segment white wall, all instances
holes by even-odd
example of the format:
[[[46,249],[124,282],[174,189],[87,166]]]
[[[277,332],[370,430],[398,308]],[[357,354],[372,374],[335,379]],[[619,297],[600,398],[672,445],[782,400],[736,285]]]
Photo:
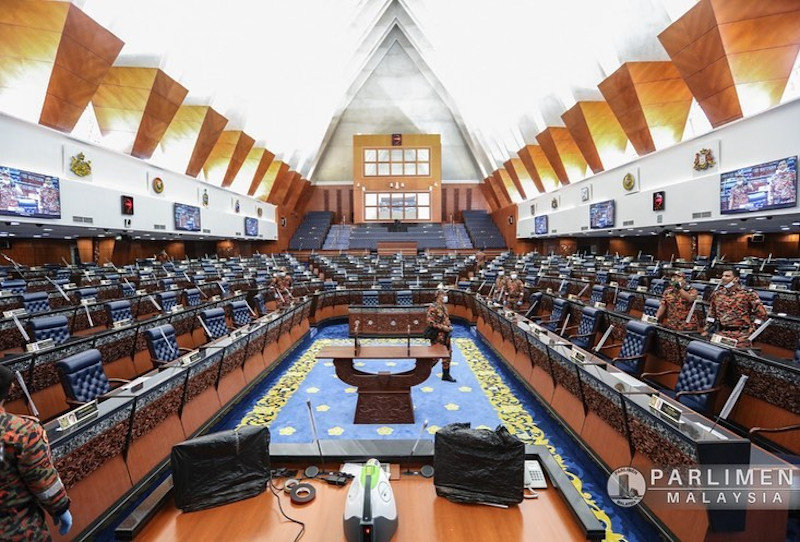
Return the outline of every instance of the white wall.
[[[517,230],[517,238],[530,238],[535,228],[530,205],[535,204],[535,215],[548,214],[550,235],[570,235],[579,233],[589,225],[589,203],[581,203],[580,188],[591,184],[591,203],[612,199],[616,201],[615,229],[631,227],[641,228],[654,226],[709,222],[726,218],[750,218],[766,215],[798,214],[798,208],[792,208],[742,215],[720,215],[719,182],[721,173],[777,159],[800,154],[800,100],[795,100],[749,118],[732,123],[707,134],[641,158],[635,161],[519,204]],[[693,170],[694,155],[702,148],[712,148],[718,164],[711,173],[698,173]],[[638,170],[640,192],[628,194],[622,186],[622,179],[628,171],[635,175]],[[665,190],[665,211],[652,212],[652,193],[658,190]],[[692,219],[692,213],[711,211],[710,218]],[[560,204],[557,212],[551,209],[552,197],[560,197]],[[634,221],[633,226],[623,226],[624,221]],[[658,215],[662,215],[662,222],[657,222]]]
[[[175,233],[173,217],[173,201],[201,207],[201,226],[206,232],[180,232],[183,237],[209,236],[244,239],[244,216],[257,217],[257,209],[262,208],[262,217],[259,221],[259,236],[245,239],[277,240],[274,206],[237,193],[202,182],[182,174],[166,171],[139,159],[81,141],[44,127],[0,114],[0,165],[61,178],[61,220],[12,218],[17,221],[71,226],[82,225],[73,221],[73,216],[92,217],[94,228],[129,229],[144,232],[154,232],[160,235]],[[81,180],[69,170],[70,157],[82,151],[92,163],[92,174],[89,180]],[[120,197],[123,193],[134,197],[135,215],[129,218],[121,214]],[[160,195],[153,192],[151,181],[155,177],[161,177],[165,184],[165,189]],[[203,209],[201,197],[204,190],[208,190],[209,206]],[[133,220],[130,227],[125,227],[122,221],[127,218]],[[234,207],[237,198],[240,203],[240,212],[236,214]],[[155,224],[166,226],[166,230],[155,230]]]

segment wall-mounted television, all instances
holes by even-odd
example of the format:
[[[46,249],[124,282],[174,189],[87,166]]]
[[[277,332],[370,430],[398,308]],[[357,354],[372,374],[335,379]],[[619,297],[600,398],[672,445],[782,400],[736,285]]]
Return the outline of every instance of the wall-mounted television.
[[[246,236],[258,236],[258,219],[250,217],[244,217],[244,230]]]
[[[663,211],[665,208],[665,191],[657,191],[653,193],[653,198],[652,207],[653,211]]]
[[[60,184],[58,178],[8,167],[0,167],[0,214],[36,218],[42,218],[57,219],[61,217],[60,198]]]
[[[541,215],[539,216],[535,216],[534,221],[534,233],[537,235],[546,235],[548,232],[548,215]]]
[[[174,219],[175,229],[185,231],[201,231],[201,216],[199,207],[178,203],[174,203]]]
[[[589,212],[590,214],[590,229],[600,229],[613,228],[615,224],[615,200],[607,200],[607,201],[591,204]]]
[[[131,216],[134,215],[134,199],[132,196],[122,195],[121,198],[121,212],[123,215],[127,215]]]
[[[797,155],[778,160],[723,173],[720,178],[720,210],[721,214],[727,214],[762,211],[797,206]]]

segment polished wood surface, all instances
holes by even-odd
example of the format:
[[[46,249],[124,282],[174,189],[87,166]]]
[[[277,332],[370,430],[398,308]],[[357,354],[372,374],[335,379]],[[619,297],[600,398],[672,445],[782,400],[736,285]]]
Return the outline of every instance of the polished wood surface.
[[[161,140],[161,148],[170,158],[170,162],[175,164],[176,168],[185,169],[185,173],[190,176],[196,177],[202,169],[202,167],[227,123],[227,118],[208,106],[188,106],[184,105],[179,108]]]
[[[517,152],[540,193],[553,190],[559,186],[559,179],[540,145],[527,145]]]
[[[414,255],[417,253],[417,242],[393,241],[383,241],[377,243],[377,251],[379,255],[391,255],[395,254]]]
[[[574,141],[588,165],[595,174],[615,166],[621,159],[624,154],[628,140],[613,112],[607,102],[601,101],[579,101],[561,116]]]
[[[539,498],[505,509],[480,505],[457,504],[436,496],[433,480],[404,474],[400,480],[391,482],[398,510],[398,529],[391,542],[454,541],[511,542],[584,540],[585,535],[557,491],[553,487],[539,491]],[[183,514],[170,503],[145,528],[137,539],[144,542],[186,540],[292,540],[301,528],[281,516],[275,497],[268,491],[256,497],[209,510]],[[345,540],[342,526],[346,494],[350,486],[336,487],[317,481],[311,481],[317,492],[315,500],[303,505],[292,504],[286,494],[280,493],[281,504],[288,516],[306,522],[306,531],[301,541],[306,542],[331,542]]]
[[[252,160],[259,160],[254,170],[247,194],[253,196],[262,182],[270,165],[275,158],[275,154],[266,149],[258,148],[254,148],[250,152],[243,168],[248,170],[248,162]]]
[[[203,167],[206,180],[216,185],[229,186],[233,181],[243,162],[253,145],[255,140],[244,132],[239,130],[226,131],[222,132],[212,149]]]
[[[319,351],[316,358],[357,359],[407,359],[448,358],[450,354],[445,346],[437,344],[429,346],[418,346],[412,345],[409,352],[406,346],[377,346],[361,345],[357,354],[352,345],[342,346],[327,346]]]
[[[560,182],[565,185],[585,178],[587,164],[580,151],[567,128],[549,126],[535,137],[554,170]]]
[[[267,176],[274,172],[269,187],[270,187],[265,200],[272,204],[279,205],[282,203],[282,198],[285,193],[283,184],[290,173],[289,165],[284,162],[275,160],[268,170]],[[277,167],[277,169],[273,169],[273,165]]]
[[[490,212],[492,212],[498,209],[500,205],[492,189],[485,180],[479,184],[479,188],[489,208]]]
[[[539,194],[539,191],[521,158],[512,158],[504,162],[504,166],[518,190],[524,199],[530,199]]]
[[[279,160],[273,159],[267,168],[260,183],[256,188],[252,195],[256,198],[266,202],[268,199],[274,184],[279,175],[283,175],[283,171],[288,170],[288,165]]]
[[[255,142],[255,139],[243,132],[239,138],[232,154],[222,182],[222,186],[231,186],[239,173]]]

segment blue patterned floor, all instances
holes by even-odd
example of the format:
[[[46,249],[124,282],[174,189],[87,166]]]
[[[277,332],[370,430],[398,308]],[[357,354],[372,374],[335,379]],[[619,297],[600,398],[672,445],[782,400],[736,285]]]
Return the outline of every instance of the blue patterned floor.
[[[354,389],[337,379],[331,362],[315,362],[315,354],[323,345],[346,341],[347,325],[331,325],[319,329],[315,336],[307,338],[263,383],[231,412],[215,430],[230,428],[246,423],[267,423],[271,429],[272,440],[276,442],[308,442],[313,440],[306,404],[310,399],[321,439],[395,438],[400,439],[416,438],[425,419],[430,420],[426,438],[431,439],[438,428],[449,423],[469,421],[473,426],[494,428],[502,422],[523,441],[548,446],[600,520],[607,525],[607,540],[651,541],[659,538],[657,530],[634,510],[617,507],[606,495],[606,475],[586,454],[538,402],[534,396],[511,375],[489,347],[467,327],[456,325],[453,336],[453,364],[451,372],[458,380],[454,385],[440,381],[441,370],[438,365],[429,379],[411,390],[417,424],[355,425],[352,421],[357,396]],[[382,362],[370,362],[362,369],[398,372],[412,366],[410,361],[395,360],[393,365]]]

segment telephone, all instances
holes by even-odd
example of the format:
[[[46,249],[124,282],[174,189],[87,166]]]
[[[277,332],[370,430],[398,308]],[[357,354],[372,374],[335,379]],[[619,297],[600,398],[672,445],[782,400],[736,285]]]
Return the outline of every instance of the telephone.
[[[534,489],[543,489],[547,488],[547,479],[538,460],[525,460],[524,477],[524,487],[529,490]]]

